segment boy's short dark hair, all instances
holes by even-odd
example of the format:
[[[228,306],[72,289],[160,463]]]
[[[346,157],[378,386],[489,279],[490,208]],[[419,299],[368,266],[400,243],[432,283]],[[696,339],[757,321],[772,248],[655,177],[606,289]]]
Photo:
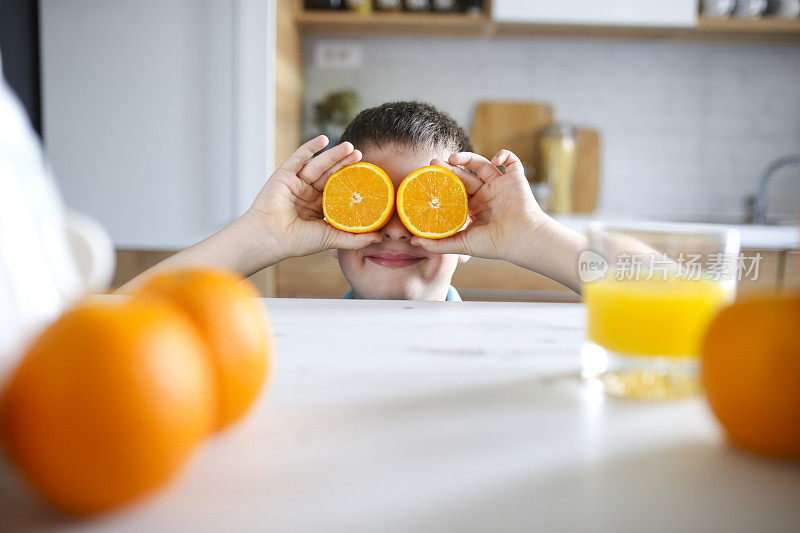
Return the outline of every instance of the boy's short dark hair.
[[[381,105],[363,110],[350,122],[340,138],[341,142],[350,141],[358,150],[371,145],[380,149],[389,143],[428,150],[448,150],[454,152],[473,151],[468,135],[452,117],[428,104],[413,101],[386,102]]]

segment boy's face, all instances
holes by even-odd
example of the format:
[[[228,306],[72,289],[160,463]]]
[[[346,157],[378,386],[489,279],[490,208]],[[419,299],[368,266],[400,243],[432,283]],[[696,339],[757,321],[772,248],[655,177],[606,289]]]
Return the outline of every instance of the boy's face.
[[[419,247],[410,245],[410,240],[413,236],[404,226],[395,212],[385,226],[378,231],[383,235],[383,241],[359,250],[336,250],[336,254],[342,271],[357,298],[376,299],[444,300],[457,263],[466,261],[469,257],[452,254],[431,254]],[[435,156],[446,160],[450,154],[418,151],[395,145],[388,145],[382,148],[371,147],[362,151],[362,160],[376,165],[383,169],[391,179],[396,189],[404,178],[413,170],[428,165]]]

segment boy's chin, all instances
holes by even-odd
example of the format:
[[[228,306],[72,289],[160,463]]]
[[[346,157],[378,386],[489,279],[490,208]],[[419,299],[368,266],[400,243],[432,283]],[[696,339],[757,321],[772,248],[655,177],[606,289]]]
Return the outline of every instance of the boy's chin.
[[[388,300],[434,300],[439,299],[435,295],[441,291],[434,288],[405,286],[385,286],[381,287],[363,287],[356,291],[359,297],[363,299]]]
[[[359,297],[363,299],[388,300],[413,300],[418,298],[416,291],[411,291],[404,289],[400,289],[394,288],[388,291],[387,288],[371,289],[366,288],[358,291]]]

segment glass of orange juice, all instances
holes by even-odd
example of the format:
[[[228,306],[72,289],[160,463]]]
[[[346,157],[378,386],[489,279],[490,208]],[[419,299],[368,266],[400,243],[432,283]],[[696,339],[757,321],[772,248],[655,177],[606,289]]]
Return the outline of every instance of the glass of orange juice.
[[[740,237],[735,229],[669,224],[647,224],[631,225],[597,222],[589,226],[589,249],[582,254],[579,266],[587,315],[587,338],[582,353],[583,375],[598,380],[608,394],[630,398],[658,400],[686,397],[698,392],[698,356],[705,329],[718,310],[734,299],[739,259]]]

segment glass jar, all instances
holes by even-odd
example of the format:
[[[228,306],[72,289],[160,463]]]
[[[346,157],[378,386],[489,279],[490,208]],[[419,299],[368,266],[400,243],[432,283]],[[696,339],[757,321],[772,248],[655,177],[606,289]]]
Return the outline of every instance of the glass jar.
[[[430,0],[404,0],[404,6],[406,11],[418,12],[429,11],[431,6],[430,5]]]
[[[338,10],[343,8],[342,0],[305,0],[304,4],[304,8],[308,10]]]
[[[464,5],[464,9],[469,15],[478,16],[483,15],[484,11],[483,0],[465,0]]]
[[[704,0],[701,4],[701,10],[702,14],[708,17],[721,18],[726,18],[730,16],[736,7],[736,0]]]
[[[431,0],[431,6],[433,11],[440,12],[456,12],[458,9],[458,4],[457,0]]]
[[[372,12],[372,0],[346,0],[346,5],[349,10],[357,13],[364,14],[368,14]]]
[[[767,0],[738,0],[736,6],[734,13],[737,17],[746,18],[760,18],[764,13],[768,4]]]
[[[542,173],[543,181],[547,183],[550,191],[549,206],[550,212],[554,214],[568,213],[572,211],[572,186],[577,158],[575,140],[575,129],[572,125],[561,122],[555,122],[545,128],[542,132],[540,141]]]
[[[381,11],[398,11],[402,9],[402,0],[375,0],[375,6],[376,10]]]

